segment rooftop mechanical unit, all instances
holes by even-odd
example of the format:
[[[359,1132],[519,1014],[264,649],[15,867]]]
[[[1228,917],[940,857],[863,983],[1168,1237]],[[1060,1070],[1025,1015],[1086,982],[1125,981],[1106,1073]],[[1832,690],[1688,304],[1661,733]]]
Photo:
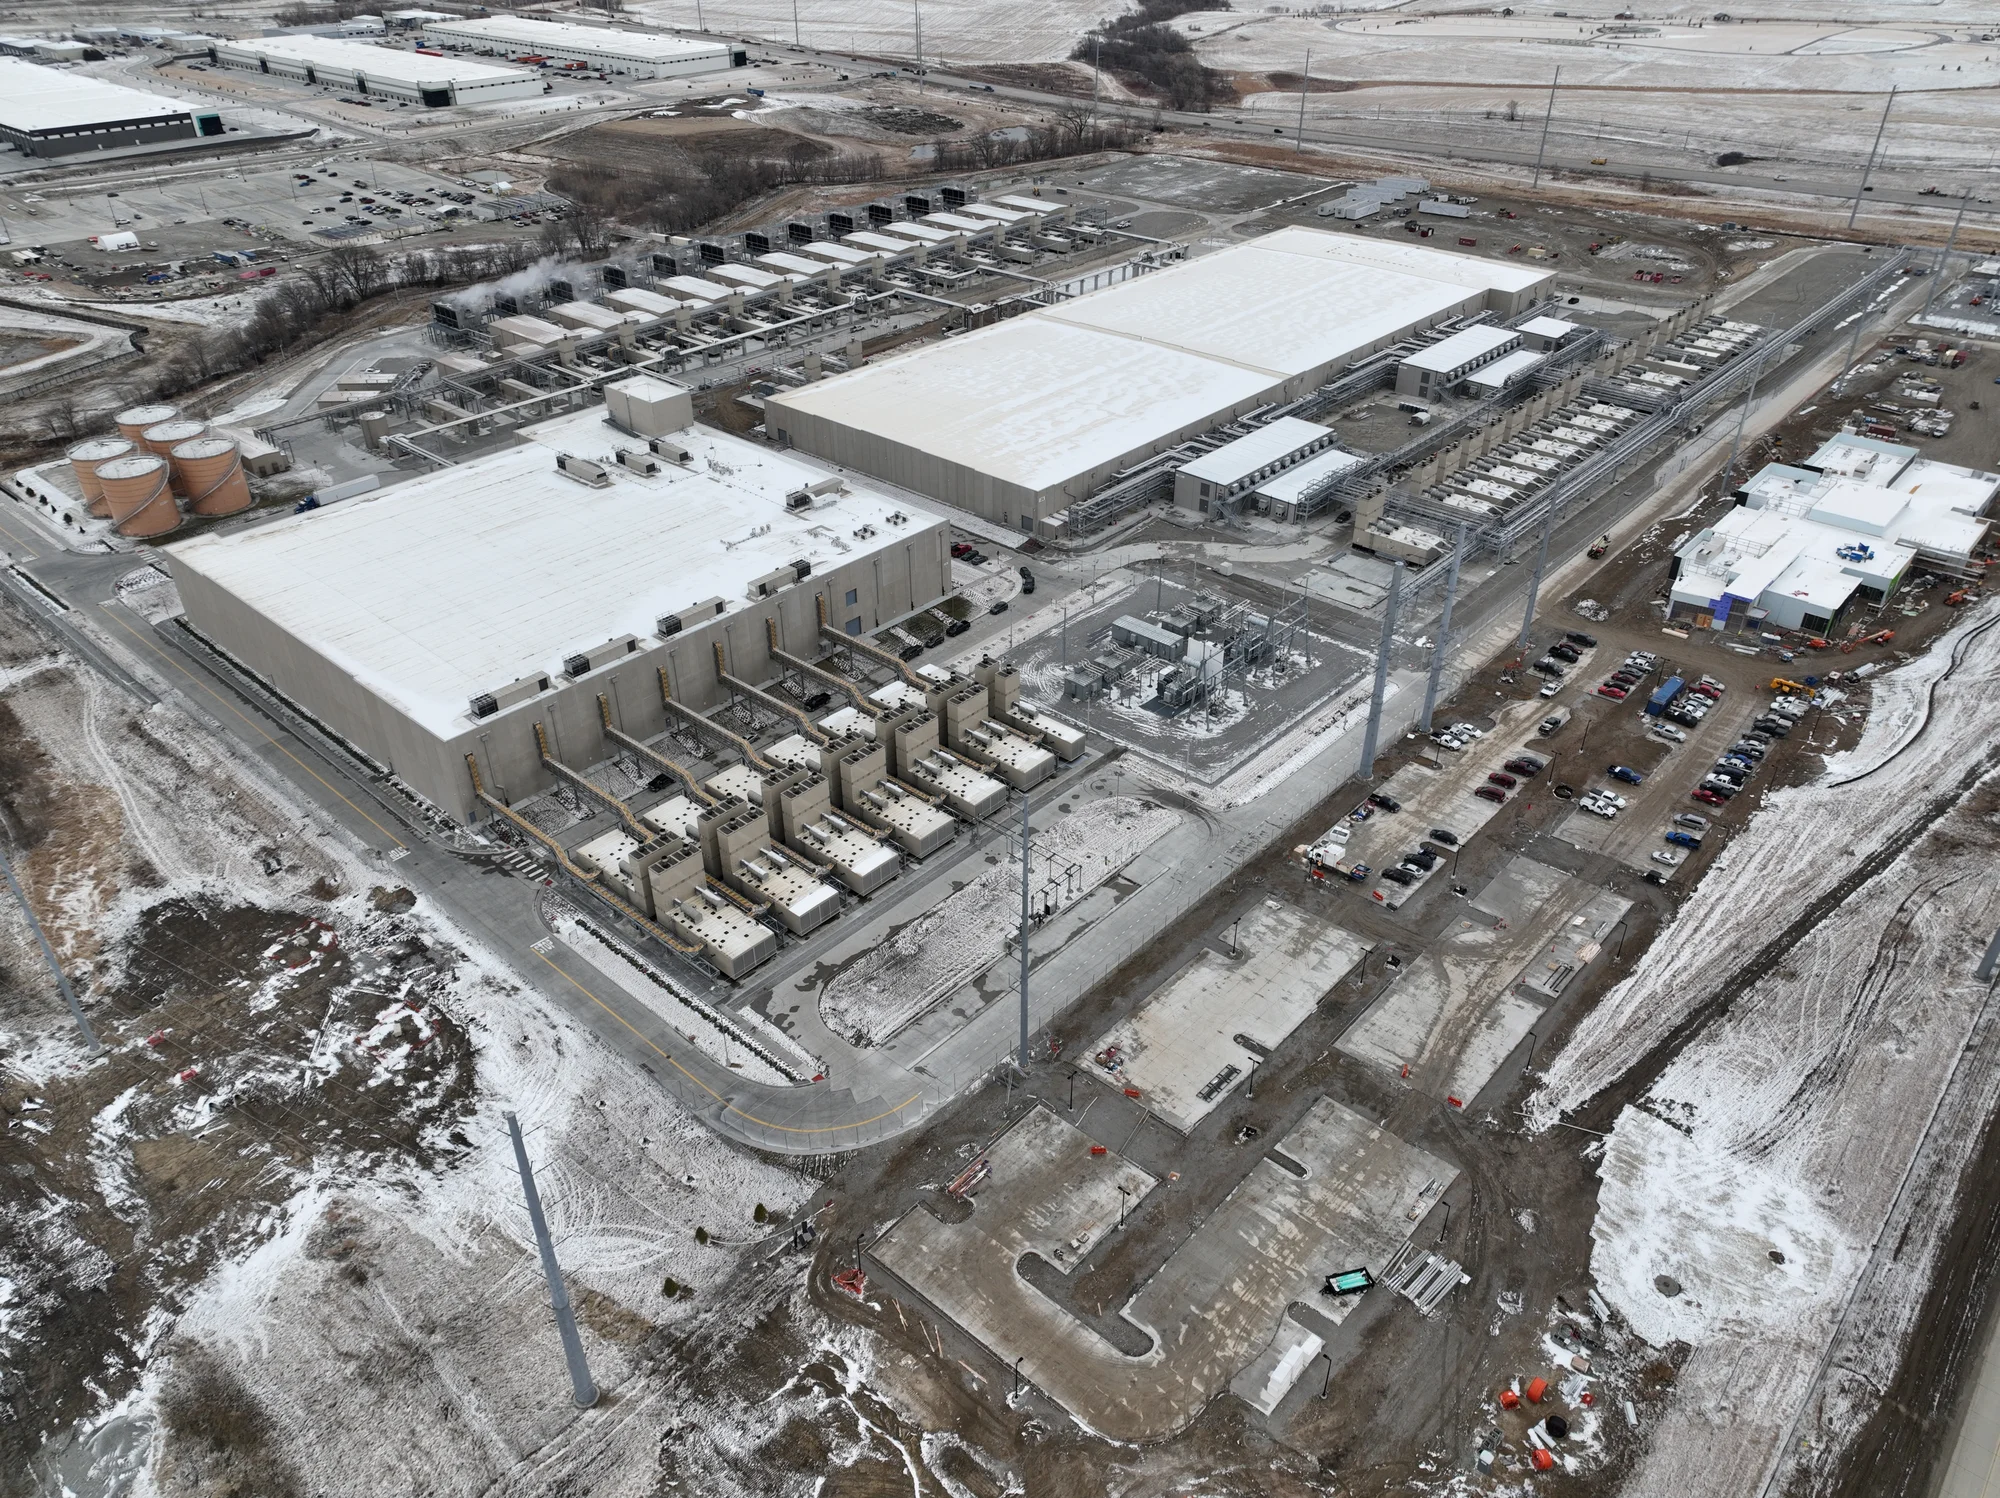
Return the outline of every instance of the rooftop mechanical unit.
[[[663,638],[671,637],[680,633],[685,629],[707,621],[720,615],[727,606],[721,597],[711,597],[700,601],[674,614],[661,617],[658,621],[656,633]]]
[[[572,678],[578,678],[601,666],[638,650],[639,644],[636,636],[628,634],[608,641],[592,650],[567,657],[564,664],[564,674]]]
[[[501,709],[525,701],[550,688],[552,682],[546,674],[532,673],[511,684],[491,692],[479,694],[471,699],[471,715],[477,719],[491,716]]]

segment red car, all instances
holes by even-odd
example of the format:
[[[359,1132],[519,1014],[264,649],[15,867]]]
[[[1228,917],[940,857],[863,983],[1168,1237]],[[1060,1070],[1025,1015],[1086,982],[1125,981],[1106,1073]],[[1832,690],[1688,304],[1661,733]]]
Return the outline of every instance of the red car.
[[[1473,795],[1497,803],[1504,803],[1506,799],[1506,792],[1492,785],[1481,785],[1474,788]]]
[[[1488,773],[1487,780],[1490,785],[1512,790],[1518,783],[1513,775],[1497,771]]]
[[[1521,756],[1504,762],[1503,769],[1517,775],[1531,778],[1539,774],[1543,766],[1537,762]]]
[[[1727,804],[1726,799],[1712,791],[1702,788],[1698,788],[1691,793],[1693,798],[1701,802],[1719,807]]]
[[[963,558],[969,556],[974,548],[970,542],[959,541],[951,543],[950,552],[953,558]]]
[[[1697,683],[1690,689],[1695,693],[1714,701],[1719,700],[1722,694],[1720,688],[1708,683]]]
[[[1607,682],[1596,689],[1597,694],[1614,700],[1623,700],[1628,694],[1625,689]]]

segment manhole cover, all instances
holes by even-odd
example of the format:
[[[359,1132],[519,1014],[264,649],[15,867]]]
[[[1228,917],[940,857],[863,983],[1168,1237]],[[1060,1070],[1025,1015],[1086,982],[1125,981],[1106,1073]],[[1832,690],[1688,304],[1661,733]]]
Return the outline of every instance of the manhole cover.
[[[1682,1287],[1679,1281],[1668,1275],[1663,1274],[1655,1277],[1654,1282],[1656,1290],[1666,1298],[1673,1298],[1679,1296],[1682,1292]]]

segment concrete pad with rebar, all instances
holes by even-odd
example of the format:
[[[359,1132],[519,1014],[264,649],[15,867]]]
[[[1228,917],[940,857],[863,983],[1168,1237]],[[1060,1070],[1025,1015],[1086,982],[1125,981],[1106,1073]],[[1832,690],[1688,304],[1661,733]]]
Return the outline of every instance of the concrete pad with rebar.
[[[1115,1155],[1089,1156],[1089,1137],[1039,1108],[988,1151],[994,1171],[969,1218],[948,1224],[920,1205],[899,1221],[871,1250],[882,1265],[963,1329],[1088,1428],[1111,1439],[1148,1442],[1174,1434],[1270,1346],[1291,1303],[1306,1301],[1337,1325],[1357,1300],[1328,1301],[1317,1293],[1326,1273],[1361,1266],[1381,1271],[1457,1173],[1454,1167],[1388,1133],[1348,1108],[1322,1098],[1134,1294],[1119,1312],[1134,1345],[1151,1340],[1143,1352],[1126,1353],[1026,1281],[1019,1270],[1023,1255],[1065,1248],[1064,1273],[1075,1269],[1066,1247],[1103,1223],[1101,1182],[1086,1193],[1099,1205],[1086,1214],[1071,1204],[1085,1162],[1094,1162],[1105,1178],[1149,1179]],[[1139,1211],[1158,1211],[1158,1195]]]

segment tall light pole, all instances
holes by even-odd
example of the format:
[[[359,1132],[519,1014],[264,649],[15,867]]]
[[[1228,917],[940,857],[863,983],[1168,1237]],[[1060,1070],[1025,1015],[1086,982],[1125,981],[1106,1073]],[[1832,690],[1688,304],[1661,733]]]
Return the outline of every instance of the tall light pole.
[[[795,48],[800,48],[801,44],[799,14],[797,0],[793,0],[792,6],[794,19],[795,43]]]
[[[1394,562],[1386,600],[1383,631],[1376,668],[1358,776],[1364,782],[1372,781],[1390,658],[1393,649],[1395,624],[1404,564],[1399,560]]]
[[[1543,164],[1546,146],[1552,122],[1553,109],[1560,76],[1560,67],[1556,67],[1552,81],[1545,115],[1544,128],[1541,135],[1531,186],[1538,187],[1540,172]]]
[[[1933,268],[1930,288],[1920,318],[1928,318],[1939,287],[1948,269],[1949,262],[1971,194],[1969,190],[1962,196],[1946,246],[1937,264]]]
[[[590,1409],[599,1397],[584,1356],[567,1292],[562,1279],[516,1114],[510,1111],[503,1115],[507,1124],[563,1350],[571,1379],[576,1407]]]
[[[1310,66],[1311,50],[1307,48],[1300,92],[1299,115],[1295,152],[1302,154],[1306,107],[1310,80]]]
[[[1864,170],[1860,185],[1855,196],[1847,227],[1852,228],[1856,220],[1863,193],[1867,190],[1867,186],[1897,92],[1896,86],[1892,85]]]
[[[1022,799],[1021,844],[1021,907],[1019,937],[1019,1001],[1018,1068],[1025,1077],[1029,1061],[1029,987],[1030,965],[1029,939],[1030,921],[1030,847],[1029,798],[1024,791]]]
[[[1461,521],[1458,526],[1451,563],[1447,575],[1445,596],[1427,684],[1421,723],[1422,731],[1428,734],[1431,730],[1433,716],[1448,648],[1450,625],[1459,581],[1461,564],[1467,542],[1467,524]]]
[[[103,1047],[90,1024],[58,959],[4,852],[0,848],[0,871],[24,914],[75,1022],[93,1054],[102,1053]]]
[[[1546,508],[1538,545],[1536,561],[1529,582],[1523,620],[1517,644],[1525,650],[1534,619],[1540,584],[1544,573],[1556,512],[1559,506],[1556,498],[1552,496]]]

